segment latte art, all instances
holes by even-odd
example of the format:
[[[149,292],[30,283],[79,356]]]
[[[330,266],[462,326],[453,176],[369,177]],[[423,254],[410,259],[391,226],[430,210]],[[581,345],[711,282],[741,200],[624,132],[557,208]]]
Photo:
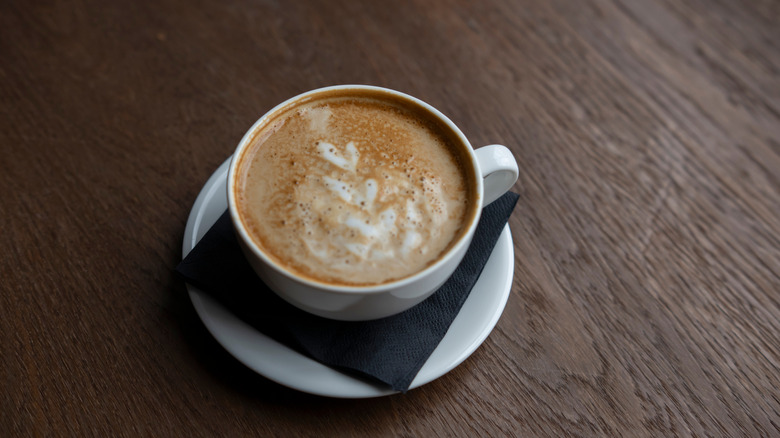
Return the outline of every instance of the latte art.
[[[237,192],[240,215],[255,242],[282,266],[317,281],[335,284],[358,285],[378,284],[412,275],[433,263],[447,250],[467,226],[475,208],[474,195],[463,163],[462,144],[452,144],[453,140],[405,109],[374,99],[338,98],[334,97],[298,106],[285,112],[257,133],[240,166],[241,177]]]
[[[391,263],[403,266],[413,251],[421,255],[428,254],[442,226],[448,219],[448,205],[442,201],[441,185],[433,175],[426,178],[415,171],[404,172],[391,164],[375,168],[367,168],[361,163],[359,149],[351,141],[343,149],[327,142],[320,142],[316,148],[321,159],[329,163],[304,178],[304,182],[294,187],[295,216],[301,219],[304,231],[302,239],[310,253],[321,262],[331,261],[332,268],[340,272],[353,271],[362,264]],[[333,172],[333,168],[339,168],[343,172]]]

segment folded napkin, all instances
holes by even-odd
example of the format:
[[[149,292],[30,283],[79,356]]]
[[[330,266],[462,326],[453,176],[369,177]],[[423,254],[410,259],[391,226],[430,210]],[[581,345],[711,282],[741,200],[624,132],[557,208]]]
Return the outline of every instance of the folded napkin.
[[[301,311],[277,296],[260,281],[244,257],[238,245],[228,213],[224,213],[175,270],[189,283],[210,294],[237,316],[263,333],[326,365],[384,382],[397,391],[405,392],[422,366],[441,340],[474,286],[518,199],[518,195],[509,192],[484,209],[470,247],[462,262],[450,279],[432,296],[409,310],[393,316],[371,321],[349,322],[330,320]]]

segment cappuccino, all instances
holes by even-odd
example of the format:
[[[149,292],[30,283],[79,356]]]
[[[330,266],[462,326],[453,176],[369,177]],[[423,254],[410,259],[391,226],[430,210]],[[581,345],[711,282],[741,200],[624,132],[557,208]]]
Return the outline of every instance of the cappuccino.
[[[316,282],[340,286],[361,286],[381,284],[411,276],[434,263],[467,232],[479,209],[473,165],[467,147],[449,127],[423,107],[381,91],[359,90],[332,90],[298,100],[275,112],[252,133],[249,145],[237,159],[236,205],[241,222],[256,245],[278,265],[296,275]]]

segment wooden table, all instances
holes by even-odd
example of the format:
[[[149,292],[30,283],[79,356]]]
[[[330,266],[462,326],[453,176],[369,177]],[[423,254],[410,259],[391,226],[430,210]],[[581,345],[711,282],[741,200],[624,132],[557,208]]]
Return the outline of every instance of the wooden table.
[[[673,1],[403,1],[397,2],[232,0],[221,2],[167,0],[43,2],[8,1],[0,3],[0,397],[0,436],[780,436],[780,3],[770,0],[746,2],[695,0]],[[510,146],[520,164],[519,205],[510,221],[516,257],[512,294],[497,327],[476,353],[448,375],[406,394],[363,400],[330,399],[300,393],[268,381],[234,360],[204,329],[174,268],[180,258],[185,221],[200,188],[258,116],[286,98],[316,87],[341,83],[366,83],[398,89],[430,102],[452,118],[476,145],[500,142]]]

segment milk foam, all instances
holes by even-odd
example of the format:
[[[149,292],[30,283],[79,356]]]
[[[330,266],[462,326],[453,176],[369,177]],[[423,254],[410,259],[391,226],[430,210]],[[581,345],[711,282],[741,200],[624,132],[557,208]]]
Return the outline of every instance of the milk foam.
[[[441,194],[441,189],[435,178],[430,178],[424,189],[423,184],[415,185],[406,174],[395,168],[383,168],[382,193],[384,202],[376,202],[381,183],[361,172],[369,163],[359,162],[360,152],[355,143],[351,141],[342,147],[323,141],[316,145],[318,156],[328,165],[315,167],[304,183],[296,186],[294,198],[297,203],[296,216],[302,219],[305,231],[301,237],[313,257],[345,268],[349,265],[381,262],[391,258],[406,257],[413,251],[426,255],[431,250],[429,243],[435,243],[440,225],[447,220],[449,212],[445,203],[437,202],[436,196]],[[395,201],[387,202],[391,198],[413,192],[417,195]],[[353,257],[338,261],[345,248]],[[337,178],[330,177],[333,168],[342,169]],[[429,239],[422,239],[423,231]]]
[[[276,125],[269,135],[257,135],[263,140],[245,166],[245,184],[239,191],[240,204],[246,206],[242,217],[259,245],[288,268],[321,281],[349,284],[376,284],[411,275],[436,260],[463,228],[471,202],[463,171],[446,143],[408,115],[373,104],[321,104],[297,109]]]

